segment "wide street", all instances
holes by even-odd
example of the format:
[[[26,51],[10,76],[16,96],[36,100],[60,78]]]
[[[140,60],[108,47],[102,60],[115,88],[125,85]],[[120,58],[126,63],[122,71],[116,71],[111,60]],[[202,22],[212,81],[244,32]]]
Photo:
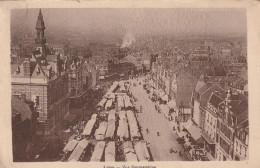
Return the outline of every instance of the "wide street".
[[[142,133],[144,138],[149,145],[154,161],[177,161],[177,160],[181,161],[188,160],[184,154],[181,158],[177,151],[177,153],[169,153],[170,148],[175,148],[179,152],[182,148],[178,143],[176,139],[177,137],[176,133],[172,129],[174,124],[167,120],[162,113],[158,113],[155,109],[155,104],[151,100],[142,85],[138,84],[140,83],[140,77],[138,81],[133,80],[138,86],[131,86],[130,90],[135,98],[137,98],[136,105],[138,107],[142,106],[143,108],[142,113],[139,113],[137,118],[142,128]],[[157,136],[157,131],[160,131],[160,136]],[[150,132],[146,133],[147,127]]]

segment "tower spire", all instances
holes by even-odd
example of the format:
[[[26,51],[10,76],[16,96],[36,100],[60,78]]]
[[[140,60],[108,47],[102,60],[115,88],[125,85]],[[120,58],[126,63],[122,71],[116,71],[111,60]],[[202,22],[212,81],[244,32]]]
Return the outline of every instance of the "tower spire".
[[[39,12],[38,19],[43,19],[43,16],[40,8]]]
[[[37,39],[36,37],[35,42],[37,45],[37,50],[40,50],[42,55],[44,56],[45,54],[45,46],[46,40],[44,34],[45,26],[42,13],[41,9],[40,8],[38,18],[36,23],[36,27],[35,27],[37,34]]]

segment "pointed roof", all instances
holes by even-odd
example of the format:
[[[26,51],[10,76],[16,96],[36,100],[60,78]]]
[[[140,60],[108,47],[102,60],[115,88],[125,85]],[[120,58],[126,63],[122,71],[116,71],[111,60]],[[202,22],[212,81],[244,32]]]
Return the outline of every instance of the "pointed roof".
[[[216,95],[213,91],[209,100],[210,105],[211,104],[216,108],[218,108],[218,105],[225,100],[224,99],[224,98],[217,95]]]
[[[41,10],[42,9],[40,9],[37,22],[36,23],[36,29],[45,29],[45,26],[42,13]]]
[[[199,90],[200,95],[201,93],[200,97],[201,107],[206,107],[204,106],[208,103],[207,102],[210,98],[212,93],[217,92],[220,98],[221,97],[223,99],[224,99],[226,94],[225,95],[225,90],[223,88],[216,84],[212,84],[214,85],[204,85],[204,87]]]
[[[43,16],[40,8],[39,12],[38,19],[43,19]]]

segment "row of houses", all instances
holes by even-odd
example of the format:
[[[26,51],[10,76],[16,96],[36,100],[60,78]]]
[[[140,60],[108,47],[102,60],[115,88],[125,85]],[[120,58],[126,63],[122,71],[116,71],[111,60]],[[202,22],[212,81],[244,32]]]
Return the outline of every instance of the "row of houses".
[[[189,122],[200,131],[196,131],[201,141],[200,143],[207,152],[207,156],[209,160],[244,160],[248,159],[248,137],[249,133],[248,114],[248,97],[246,65],[240,67],[240,71],[232,72],[232,66],[228,67],[228,73],[223,73],[211,75],[207,74],[208,70],[207,66],[198,68],[184,62],[179,63],[171,62],[165,57],[161,57],[159,56],[153,64],[151,71],[151,79],[155,92],[163,92],[163,94],[158,94],[160,102],[169,105],[178,116],[180,124]],[[206,63],[215,66],[211,61]],[[227,68],[223,66],[222,70],[226,70]],[[228,76],[231,72],[233,75]]]

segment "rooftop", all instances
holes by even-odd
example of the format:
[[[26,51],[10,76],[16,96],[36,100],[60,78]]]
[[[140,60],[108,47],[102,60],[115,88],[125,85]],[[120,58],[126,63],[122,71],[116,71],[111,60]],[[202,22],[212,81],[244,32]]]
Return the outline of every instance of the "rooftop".
[[[14,96],[12,96],[11,101],[12,110],[12,114],[15,115],[18,111],[21,115],[21,120],[23,121],[27,119],[30,119],[31,117],[32,112],[28,104],[24,102],[20,99]]]

